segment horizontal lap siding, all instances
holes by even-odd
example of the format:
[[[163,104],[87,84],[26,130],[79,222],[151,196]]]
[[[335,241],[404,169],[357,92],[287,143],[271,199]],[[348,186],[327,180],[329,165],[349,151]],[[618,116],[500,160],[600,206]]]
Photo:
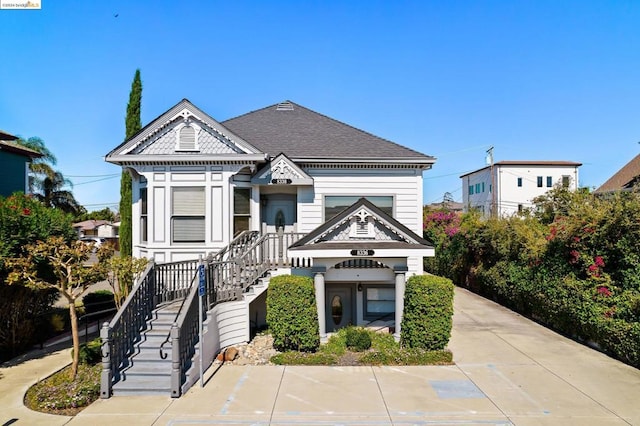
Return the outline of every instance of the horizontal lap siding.
[[[324,207],[324,196],[331,195],[373,196],[377,195],[384,196],[390,195],[394,197],[394,217],[415,232],[421,235],[422,229],[421,219],[422,197],[421,173],[413,170],[347,170],[332,174],[326,170],[312,170],[308,172],[314,177],[314,189],[313,200],[300,205],[300,221],[299,228],[301,232],[309,232],[323,223]]]

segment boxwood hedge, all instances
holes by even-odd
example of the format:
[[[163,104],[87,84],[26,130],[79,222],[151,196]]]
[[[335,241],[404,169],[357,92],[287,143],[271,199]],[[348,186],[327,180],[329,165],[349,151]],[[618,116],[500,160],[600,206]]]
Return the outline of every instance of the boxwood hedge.
[[[267,295],[267,323],[274,340],[274,347],[280,351],[297,350],[295,351],[312,352],[319,348],[320,342],[318,320],[314,285],[311,278],[291,275],[284,275],[271,278]]]

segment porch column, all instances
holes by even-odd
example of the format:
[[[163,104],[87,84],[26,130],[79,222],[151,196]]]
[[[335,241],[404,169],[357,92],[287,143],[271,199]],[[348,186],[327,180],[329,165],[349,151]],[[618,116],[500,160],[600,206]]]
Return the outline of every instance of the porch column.
[[[395,276],[395,330],[394,337],[396,341],[400,341],[401,331],[401,325],[403,313],[404,305],[404,298],[406,278],[406,273],[409,269],[405,266],[397,266],[394,268]]]
[[[324,275],[326,272],[326,267],[322,266],[315,266],[311,268],[314,275],[314,282],[316,297],[319,326],[320,339],[326,339],[326,328],[325,305],[325,279]]]

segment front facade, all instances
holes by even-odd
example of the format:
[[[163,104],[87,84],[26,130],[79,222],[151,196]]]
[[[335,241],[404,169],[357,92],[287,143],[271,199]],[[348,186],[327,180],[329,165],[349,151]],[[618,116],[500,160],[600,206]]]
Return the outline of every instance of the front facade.
[[[422,274],[422,258],[433,254],[433,249],[422,238],[422,215],[423,171],[430,169],[435,159],[357,129],[288,101],[268,107],[222,122],[217,121],[184,99],[108,154],[105,161],[120,165],[133,175],[133,256],[153,258],[158,263],[197,259],[219,251],[245,230],[286,235],[286,248],[299,239],[303,244],[290,249],[285,255],[301,259],[290,272],[323,279],[324,288],[318,296],[321,300],[334,300],[334,291],[344,291],[342,307],[354,308],[335,327],[348,323],[363,324],[378,320],[393,324],[397,275]],[[345,250],[335,251],[335,247],[323,248],[318,244],[304,239],[360,201],[360,228],[344,238]],[[400,249],[388,251],[390,240],[412,245],[413,250]],[[365,241],[369,247],[358,252],[357,244]],[[332,323],[326,323],[326,330],[331,331]],[[345,223],[355,219],[347,216]]]
[[[501,161],[490,166],[462,175],[463,204],[465,211],[477,208],[486,218],[494,213],[499,216],[509,216],[533,207],[533,200],[537,197],[543,195],[557,185],[575,190],[578,186],[578,170],[580,163],[565,161]]]
[[[32,160],[42,156],[38,152],[23,147],[13,142],[19,138],[0,130],[0,196],[8,196],[15,192],[22,191],[20,192],[29,193],[29,165]]]

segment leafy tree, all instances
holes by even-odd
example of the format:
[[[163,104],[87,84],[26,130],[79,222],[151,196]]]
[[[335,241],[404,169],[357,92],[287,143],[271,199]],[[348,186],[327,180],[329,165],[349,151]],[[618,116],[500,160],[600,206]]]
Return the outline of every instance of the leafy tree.
[[[51,288],[55,289],[67,300],[70,316],[73,345],[72,377],[75,379],[78,367],[80,349],[76,301],[90,285],[103,279],[105,275],[104,263],[112,252],[108,245],[102,245],[98,253],[99,262],[90,266],[86,264],[93,250],[93,246],[76,240],[69,243],[62,237],[57,236],[28,245],[25,256],[10,259],[7,263],[13,269],[6,281],[10,284],[22,284],[32,288],[45,289]]]
[[[26,253],[26,248],[29,244],[34,243],[38,240],[43,240],[50,236],[61,236],[67,241],[71,241],[76,238],[76,234],[72,227],[71,217],[60,210],[48,208],[34,198],[19,192],[6,198],[0,197],[0,283],[4,281],[4,278],[8,272],[4,266],[4,261],[8,258],[21,256]]]
[[[106,265],[108,273],[107,280],[113,290],[113,295],[117,310],[120,309],[123,303],[126,299],[132,287],[134,280],[137,279],[146,267],[148,262],[146,258],[136,258],[129,256],[121,256],[114,256],[107,260]]]
[[[75,217],[75,221],[79,222],[87,220],[106,220],[112,222],[116,221],[116,214],[108,206],[106,208],[89,212],[84,212],[80,214]]]
[[[120,234],[120,252],[125,256],[131,256],[132,252],[132,180],[131,176],[127,170],[123,170],[121,180],[121,188],[120,192],[121,196],[119,213],[121,219]],[[142,86],[139,68],[135,73],[131,88],[127,109],[126,120],[126,135],[125,139],[129,139],[139,131],[142,127],[140,114],[141,108]]]

